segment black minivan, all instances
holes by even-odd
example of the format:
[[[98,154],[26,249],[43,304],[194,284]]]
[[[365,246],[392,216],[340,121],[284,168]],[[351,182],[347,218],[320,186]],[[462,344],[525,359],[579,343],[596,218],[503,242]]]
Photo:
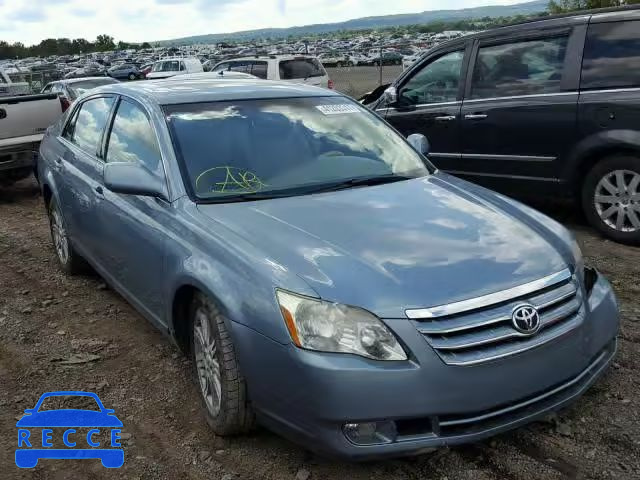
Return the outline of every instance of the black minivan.
[[[594,11],[528,22],[490,30],[444,43],[432,49],[382,93],[382,87],[362,100],[404,134],[423,133],[430,140],[432,161],[443,170],[499,191],[550,196],[569,196],[579,200],[589,221],[607,236],[621,242],[640,245],[640,8],[626,8]]]

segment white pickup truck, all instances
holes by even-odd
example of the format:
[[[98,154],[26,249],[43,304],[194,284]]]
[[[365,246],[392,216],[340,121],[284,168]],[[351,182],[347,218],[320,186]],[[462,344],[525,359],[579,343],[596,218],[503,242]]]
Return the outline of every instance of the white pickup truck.
[[[46,94],[5,97],[0,96],[0,185],[6,185],[27,177],[34,171],[34,162],[40,143],[47,128],[58,120],[63,111],[61,102],[56,93]]]

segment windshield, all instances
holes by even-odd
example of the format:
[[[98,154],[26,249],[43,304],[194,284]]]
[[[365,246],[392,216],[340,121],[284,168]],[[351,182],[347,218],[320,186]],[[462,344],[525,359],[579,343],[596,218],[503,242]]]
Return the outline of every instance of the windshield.
[[[396,177],[400,179],[424,176],[429,173],[422,157],[409,146],[402,137],[371,112],[346,98],[333,96],[286,99],[252,100],[175,105],[165,107],[174,142],[184,167],[185,181],[199,200],[222,201],[240,195],[244,198],[303,194],[335,188],[336,184],[354,179]]]
[[[280,79],[285,80],[306,78],[322,76],[326,75],[326,73],[319,61],[313,58],[301,58],[297,59],[280,61],[279,65]]]
[[[83,81],[79,82],[75,82],[68,88],[74,97],[76,98],[83,94],[87,91],[101,86],[110,84],[117,83],[117,81],[109,78],[99,79]]]
[[[179,61],[165,61],[163,62],[159,62],[154,65],[152,71],[155,72],[164,72],[179,71]]]

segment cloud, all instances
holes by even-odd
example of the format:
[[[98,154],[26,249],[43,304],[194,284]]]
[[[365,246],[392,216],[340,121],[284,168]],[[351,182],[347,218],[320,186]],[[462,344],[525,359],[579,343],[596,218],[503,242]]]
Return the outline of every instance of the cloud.
[[[36,23],[41,22],[47,19],[47,17],[42,9],[37,8],[33,7],[26,7],[19,10],[10,13],[7,17],[10,20],[20,22],[29,22]]]
[[[79,7],[80,8],[73,9],[71,12],[72,15],[85,18],[94,16],[96,13],[96,11],[92,9],[83,8]]]

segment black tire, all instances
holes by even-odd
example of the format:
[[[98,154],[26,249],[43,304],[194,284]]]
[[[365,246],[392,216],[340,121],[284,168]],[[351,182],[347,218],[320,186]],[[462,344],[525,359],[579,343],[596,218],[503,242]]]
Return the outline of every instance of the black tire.
[[[337,62],[336,64],[336,68],[340,68],[342,67],[342,63],[341,62]]]
[[[74,275],[82,273],[87,270],[87,265],[85,261],[74,249],[68,237],[64,219],[55,200],[51,199],[47,208],[48,213],[51,237],[55,253],[62,271],[69,275]],[[64,238],[56,240],[56,229],[59,235],[63,235]],[[57,228],[58,221],[63,230],[61,231]],[[59,242],[65,242],[67,246],[57,243]],[[66,250],[66,254],[62,253]]]
[[[353,61],[349,61],[347,65],[349,67],[353,67],[354,65]]]
[[[633,245],[640,245],[640,228],[637,228],[631,223],[640,218],[640,185],[636,185],[634,191],[628,190],[617,196],[610,191],[601,189],[600,182],[609,177],[616,171],[625,171],[623,182],[630,188],[635,175],[640,176],[640,157],[625,155],[614,155],[603,159],[596,163],[585,178],[582,188],[581,201],[585,215],[589,222],[593,226],[606,236],[617,242]],[[626,217],[622,229],[616,229],[617,225],[610,225],[620,217],[618,212],[625,212]],[[596,194],[604,195],[608,200],[600,205],[596,205]],[[603,218],[608,210],[613,212],[610,217]]]
[[[226,436],[242,434],[251,430],[255,424],[255,417],[249,401],[246,382],[240,371],[232,339],[225,325],[225,321],[219,309],[208,297],[201,293],[197,293],[191,305],[190,312],[190,342],[194,379],[200,391],[200,397],[203,404],[207,421],[217,435]],[[210,333],[215,341],[216,348],[213,355],[217,361],[219,367],[221,394],[217,408],[212,409],[205,396],[205,388],[202,384],[199,366],[196,325],[198,325],[200,315],[209,322]]]
[[[129,80],[132,81],[136,79],[136,75],[134,73],[130,73],[128,76]]]

